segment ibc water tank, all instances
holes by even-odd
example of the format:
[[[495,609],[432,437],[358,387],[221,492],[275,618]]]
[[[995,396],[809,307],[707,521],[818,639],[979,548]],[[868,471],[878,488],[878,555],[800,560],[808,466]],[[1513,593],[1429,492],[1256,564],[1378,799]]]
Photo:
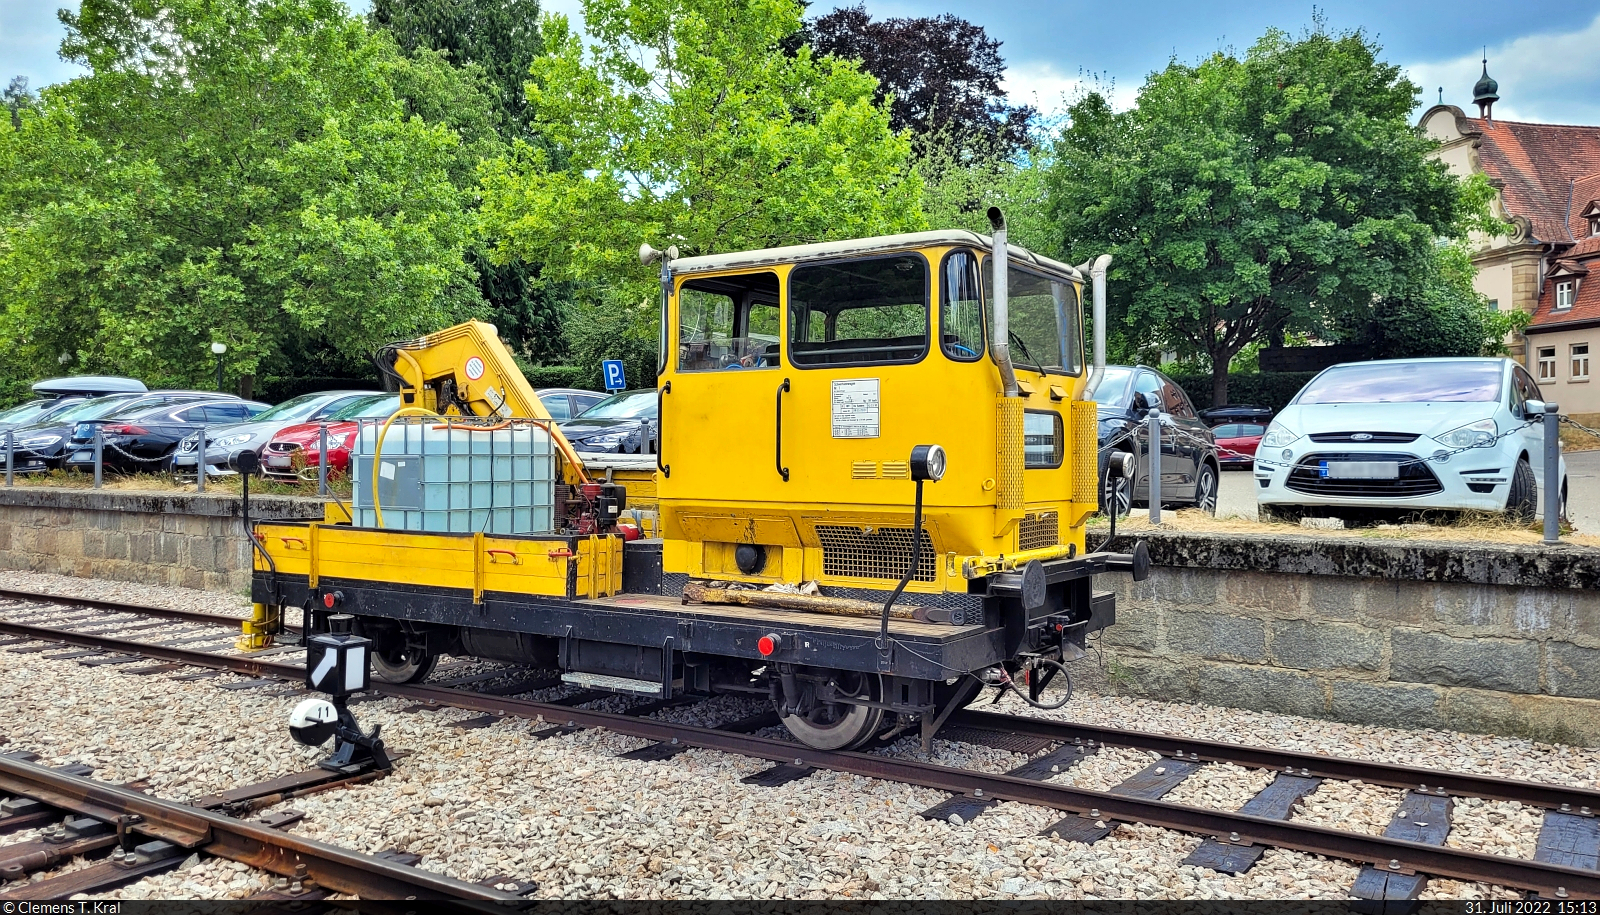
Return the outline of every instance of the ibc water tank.
[[[373,496],[374,480],[384,528],[405,531],[505,534],[545,533],[554,529],[554,447],[548,431],[533,423],[514,423],[501,427],[484,427],[442,418],[404,418],[391,424],[384,438],[381,456],[376,454],[381,423],[363,426],[352,444],[352,513],[355,526],[379,527]]]

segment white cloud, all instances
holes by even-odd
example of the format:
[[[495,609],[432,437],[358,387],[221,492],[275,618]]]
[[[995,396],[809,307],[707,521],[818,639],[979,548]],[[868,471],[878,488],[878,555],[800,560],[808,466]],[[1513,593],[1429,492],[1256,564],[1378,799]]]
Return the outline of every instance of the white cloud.
[[[1031,105],[1047,116],[1061,113],[1081,95],[1088,91],[1095,90],[1107,95],[1115,109],[1124,110],[1131,107],[1137,95],[1137,87],[1099,81],[1086,72],[1073,75],[1064,74],[1048,61],[1013,61],[1008,63],[1002,87],[1011,105]]]
[[[1585,27],[1575,32],[1527,35],[1488,48],[1489,74],[1498,82],[1501,99],[1494,107],[1494,115],[1501,119],[1561,123],[1600,124],[1600,68],[1596,68],[1596,49],[1600,49],[1600,14]],[[1483,72],[1482,53],[1476,52],[1451,60],[1413,64],[1407,68],[1412,80],[1423,87],[1422,100],[1424,108],[1438,102],[1438,87],[1443,87],[1444,101],[1475,115],[1477,110],[1471,105],[1472,88]]]

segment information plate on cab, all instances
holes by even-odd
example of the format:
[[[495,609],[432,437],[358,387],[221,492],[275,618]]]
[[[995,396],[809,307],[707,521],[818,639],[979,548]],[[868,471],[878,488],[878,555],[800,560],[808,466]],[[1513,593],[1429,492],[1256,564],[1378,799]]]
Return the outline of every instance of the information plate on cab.
[[[880,412],[879,379],[845,379],[832,381],[831,396],[831,415],[832,437],[837,439],[852,438],[877,438],[880,434]]]

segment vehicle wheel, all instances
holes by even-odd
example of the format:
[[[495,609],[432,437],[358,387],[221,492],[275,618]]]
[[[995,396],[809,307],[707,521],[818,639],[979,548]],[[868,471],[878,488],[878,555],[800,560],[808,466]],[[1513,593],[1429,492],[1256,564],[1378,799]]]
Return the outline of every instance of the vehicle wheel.
[[[1218,490],[1218,479],[1216,471],[1208,464],[1202,464],[1197,475],[1194,507],[1206,513],[1214,516],[1217,510]]]
[[[1263,522],[1272,523],[1279,523],[1298,524],[1303,514],[1302,510],[1293,506],[1270,505],[1258,505],[1258,519]]]
[[[374,653],[371,660],[373,674],[375,678],[384,682],[396,684],[413,683],[423,681],[432,673],[438,662],[438,655],[428,655],[414,649],[407,649],[399,652],[381,653]]]
[[[1507,498],[1506,512],[1509,518],[1520,523],[1530,523],[1535,519],[1537,508],[1537,486],[1531,466],[1526,459],[1519,459],[1513,475]]]
[[[1119,477],[1113,482],[1107,473],[1103,472],[1100,499],[1100,512],[1107,513],[1108,506],[1115,505],[1117,516],[1123,516],[1130,514],[1132,510],[1132,494],[1134,481],[1126,477]]]
[[[817,708],[805,715],[786,715],[779,709],[780,721],[799,741],[815,749],[826,750],[849,749],[867,741],[876,734],[882,723],[884,711],[876,707],[853,705],[837,705],[838,715],[819,703]],[[882,694],[879,675],[854,672],[837,672],[840,691],[849,696],[878,700]]]

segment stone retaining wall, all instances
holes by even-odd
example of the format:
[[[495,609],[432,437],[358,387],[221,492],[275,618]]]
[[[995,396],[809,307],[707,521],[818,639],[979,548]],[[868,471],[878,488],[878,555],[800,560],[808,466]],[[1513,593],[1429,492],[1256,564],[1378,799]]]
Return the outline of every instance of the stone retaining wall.
[[[1600,744],[1600,553],[1586,548],[1369,541],[1349,538],[1160,532],[1147,537],[1155,568],[1142,584],[1118,575],[1118,622],[1103,633],[1104,665],[1096,665],[1103,689],[1150,698],[1200,701],[1227,706],[1400,727],[1440,727],[1586,745]]]
[[[144,583],[240,592],[248,587],[251,567],[250,550],[241,521],[241,501],[237,496],[223,495],[20,487],[0,490],[0,569],[37,571]],[[323,512],[321,500],[264,495],[250,499],[252,519],[321,519]]]

